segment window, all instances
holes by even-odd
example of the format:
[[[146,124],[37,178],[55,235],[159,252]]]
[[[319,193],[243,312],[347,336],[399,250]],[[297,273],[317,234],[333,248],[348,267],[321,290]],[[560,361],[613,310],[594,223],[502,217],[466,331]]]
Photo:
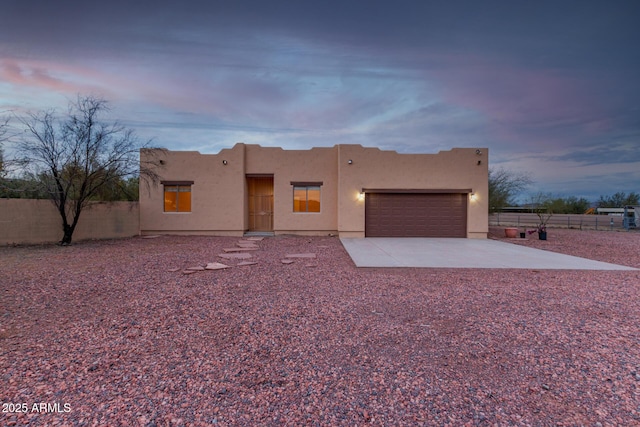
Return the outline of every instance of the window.
[[[164,212],[191,212],[191,186],[194,181],[171,182],[167,181],[163,181],[164,189]]]
[[[321,200],[320,195],[320,187],[323,183],[298,183],[292,182],[293,188],[293,212],[320,212],[320,204]]]

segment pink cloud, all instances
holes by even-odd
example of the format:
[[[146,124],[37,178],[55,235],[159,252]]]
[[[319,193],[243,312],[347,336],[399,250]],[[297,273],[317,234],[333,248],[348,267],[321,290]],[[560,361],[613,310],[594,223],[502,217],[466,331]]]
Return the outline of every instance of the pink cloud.
[[[444,68],[439,68],[429,74],[441,82],[441,92],[447,102],[480,112],[488,120],[494,134],[502,138],[516,142],[529,142],[536,137],[536,130],[541,131],[545,128],[559,126],[577,126],[587,133],[600,133],[610,129],[610,123],[600,119],[605,115],[594,96],[590,93],[588,83],[578,76],[559,70],[526,68],[490,61],[486,58],[449,56],[440,59],[448,65]],[[545,140],[539,144],[553,144],[559,141]]]
[[[7,58],[0,60],[0,80],[12,86],[9,93],[19,93],[21,98],[26,98],[25,94],[37,94],[41,96],[45,93],[56,93],[71,98],[78,94],[101,94],[105,92],[104,87],[100,83],[103,76],[90,68],[49,61],[22,60]]]
[[[9,83],[18,84],[22,84],[25,80],[25,78],[20,67],[16,64],[8,61],[4,61],[0,66],[0,78],[4,81]]]

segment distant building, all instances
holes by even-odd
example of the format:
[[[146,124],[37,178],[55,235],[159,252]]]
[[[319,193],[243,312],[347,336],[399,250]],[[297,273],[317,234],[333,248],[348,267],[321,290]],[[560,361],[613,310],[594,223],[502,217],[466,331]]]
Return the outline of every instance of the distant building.
[[[238,143],[233,148],[221,150],[218,154],[146,149],[141,151],[141,162],[155,155],[163,164],[157,171],[161,177],[161,185],[140,190],[140,226],[142,234],[158,234],[242,235],[248,232],[264,233],[318,235],[337,234],[342,237],[399,236],[486,238],[488,230],[488,150],[484,148],[455,148],[435,154],[404,154],[356,145],[344,145],[306,150],[289,150]]]

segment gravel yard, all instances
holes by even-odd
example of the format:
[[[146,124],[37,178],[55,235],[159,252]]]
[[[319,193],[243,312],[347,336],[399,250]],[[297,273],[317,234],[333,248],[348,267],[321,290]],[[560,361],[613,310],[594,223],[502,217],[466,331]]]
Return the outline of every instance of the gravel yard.
[[[220,258],[224,248],[235,248],[240,238],[222,237],[164,236],[78,243],[72,246],[0,247],[0,425],[59,426],[197,426],[312,425],[591,426],[640,425],[640,272],[476,269],[356,269],[336,237],[271,237],[258,242],[250,258]],[[640,232],[549,230],[549,241],[539,241],[535,235],[509,242],[640,268]],[[186,270],[216,262],[232,266],[222,270]],[[492,238],[503,239],[503,229],[492,229]],[[288,254],[316,254],[289,259]]]

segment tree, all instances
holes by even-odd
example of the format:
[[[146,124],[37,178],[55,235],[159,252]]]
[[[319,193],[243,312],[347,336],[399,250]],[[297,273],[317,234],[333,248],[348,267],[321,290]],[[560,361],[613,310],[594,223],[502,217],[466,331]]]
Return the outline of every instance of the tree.
[[[1,144],[0,147],[0,179],[2,179],[4,175],[4,161],[3,148]],[[1,138],[1,134],[0,136]]]
[[[632,206],[640,204],[640,194],[633,192],[629,193],[629,195],[623,192],[618,192],[610,196],[601,196],[596,206],[603,208],[620,208],[628,205],[632,205]]]
[[[516,173],[502,168],[494,169],[489,169],[489,204],[491,212],[495,212],[505,207],[516,203],[515,199],[517,195],[530,185],[532,181],[528,174],[524,173]]]
[[[154,170],[157,165],[152,160],[150,164],[141,164],[139,160],[139,150],[148,144],[140,144],[133,131],[117,123],[103,123],[99,117],[109,110],[107,101],[91,96],[79,96],[76,102],[70,103],[68,114],[63,117],[58,117],[53,110],[29,114],[26,118],[20,119],[25,128],[24,136],[17,142],[18,163],[22,166],[26,175],[42,189],[52,201],[61,217],[63,233],[61,244],[66,245],[71,243],[73,234],[83,210],[105,189],[123,182],[128,178],[135,177],[139,174],[148,178],[147,182],[157,183],[158,176]]]
[[[108,185],[106,185],[99,190],[96,195],[95,200],[104,201],[135,201],[139,200],[138,187],[139,178],[137,177],[130,177],[126,179],[122,178],[115,180]]]
[[[570,196],[572,197],[565,198],[566,211],[562,213],[573,214],[584,214],[591,206],[591,202],[583,197],[578,198],[574,196]]]
[[[555,213],[562,214],[583,214],[591,205],[589,201],[585,197],[578,198],[574,196],[573,196],[563,198],[561,197],[549,198],[548,203],[549,208]]]
[[[49,199],[48,194],[44,192],[37,181],[31,179],[17,178],[0,178],[0,198],[23,199]]]
[[[533,211],[538,217],[538,224],[533,232],[546,232],[546,226],[548,222],[553,215],[553,205],[555,200],[550,194],[539,192],[531,197],[530,205]]]
[[[7,117],[4,122],[0,122],[0,179],[5,175],[5,169],[3,145],[7,138],[9,124],[9,120]]]

